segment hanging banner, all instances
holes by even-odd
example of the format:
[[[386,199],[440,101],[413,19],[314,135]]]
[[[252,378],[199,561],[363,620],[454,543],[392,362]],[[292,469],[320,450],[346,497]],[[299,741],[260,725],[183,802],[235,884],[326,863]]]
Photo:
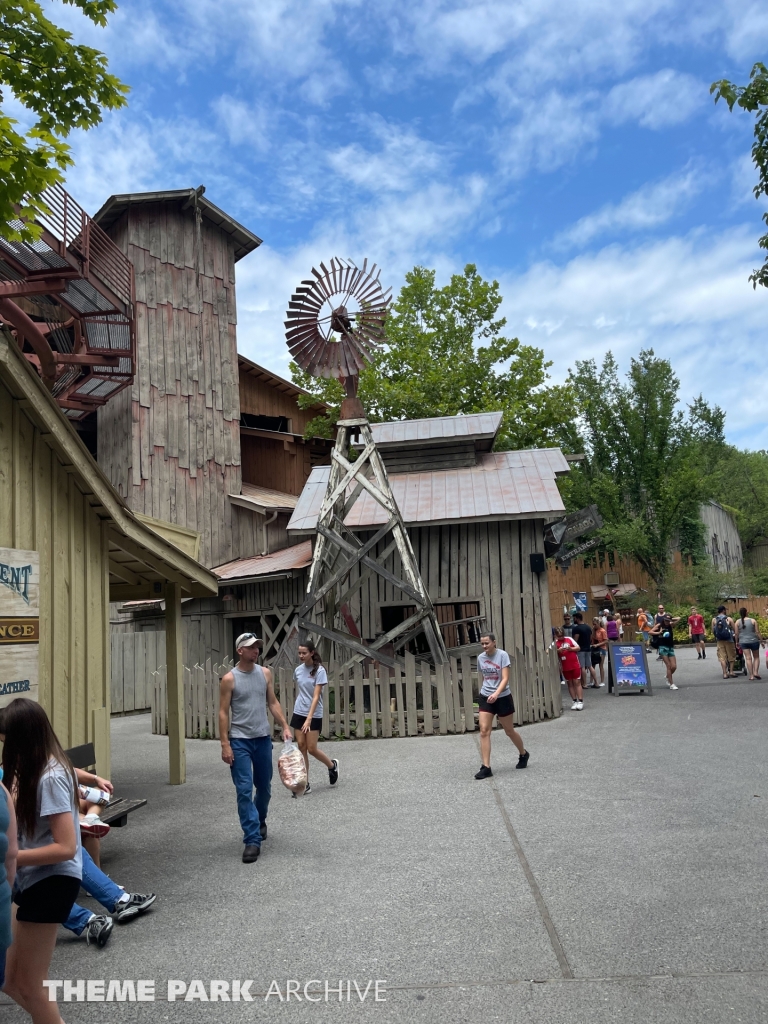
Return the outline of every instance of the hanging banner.
[[[587,600],[587,596],[586,592],[572,592],[574,604],[577,610],[582,612],[586,612],[588,607]]]
[[[38,701],[40,628],[39,623],[39,552],[18,549],[0,548],[0,707],[5,706],[18,695]]]

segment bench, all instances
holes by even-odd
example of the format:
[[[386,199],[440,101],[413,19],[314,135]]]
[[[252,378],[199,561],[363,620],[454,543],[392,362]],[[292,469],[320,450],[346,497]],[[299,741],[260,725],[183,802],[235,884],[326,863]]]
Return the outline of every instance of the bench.
[[[128,815],[147,803],[147,799],[132,799],[118,798],[112,800],[100,815],[101,820],[112,827],[124,827],[128,822]],[[90,742],[65,751],[74,767],[85,770],[93,770],[96,760],[94,745]]]

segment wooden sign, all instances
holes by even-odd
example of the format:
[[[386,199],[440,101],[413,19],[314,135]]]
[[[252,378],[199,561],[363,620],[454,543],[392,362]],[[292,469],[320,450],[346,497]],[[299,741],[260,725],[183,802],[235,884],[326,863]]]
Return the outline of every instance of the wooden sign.
[[[18,549],[0,548],[0,708],[18,696],[38,700],[39,666],[39,590],[40,580],[38,552]]]

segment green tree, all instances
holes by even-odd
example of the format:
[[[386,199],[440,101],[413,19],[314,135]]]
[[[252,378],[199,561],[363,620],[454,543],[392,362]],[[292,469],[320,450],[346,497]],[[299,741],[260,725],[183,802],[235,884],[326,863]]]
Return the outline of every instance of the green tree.
[[[745,554],[758,541],[768,537],[768,452],[741,450],[731,446],[725,446],[710,472],[712,496],[735,516]]]
[[[372,421],[500,411],[504,414],[496,447],[500,450],[575,443],[572,427],[572,398],[569,386],[548,385],[548,363],[542,350],[504,336],[505,319],[496,317],[502,301],[497,282],[484,281],[472,263],[440,289],[435,283],[435,271],[416,266],[408,275],[386,321],[387,342],[360,378],[359,395]],[[344,394],[338,381],[316,380],[291,364],[293,381],[332,406],[329,415],[311,422],[308,430],[328,437]]]
[[[0,103],[10,93],[30,114],[35,122],[26,131],[0,106],[0,234],[8,239],[32,240],[40,234],[32,220],[46,210],[43,193],[46,188],[63,180],[63,172],[72,162],[69,146],[63,141],[73,129],[88,129],[100,123],[103,110],[123,106],[128,88],[107,71],[107,57],[93,48],[73,43],[71,33],[55,25],[44,13],[41,4],[33,0],[0,0]],[[116,9],[115,0],[62,0],[80,9],[95,25],[106,26],[107,16]]]
[[[723,413],[699,398],[684,413],[678,409],[679,383],[668,360],[655,357],[653,350],[644,350],[631,364],[625,383],[620,379],[617,364],[610,351],[599,368],[594,360],[578,361],[569,378],[575,393],[579,429],[586,458],[562,483],[568,507],[577,508],[596,503],[606,522],[601,534],[605,547],[635,558],[662,590],[670,568],[670,557],[674,546],[695,559],[703,558],[703,529],[698,506],[708,495],[706,474],[701,469],[702,452],[722,446]]]
[[[723,98],[731,111],[736,104],[749,113],[756,113],[753,143],[751,153],[758,172],[758,181],[753,190],[755,197],[768,196],[768,69],[763,63],[759,62],[752,67],[749,84],[742,86],[725,79],[713,83],[710,88],[710,93],[715,95],[715,104]],[[749,279],[756,289],[757,285],[768,286],[768,255],[762,266],[754,271]],[[761,235],[758,244],[763,249],[768,251],[768,233]],[[768,212],[762,216],[764,221],[768,226]]]

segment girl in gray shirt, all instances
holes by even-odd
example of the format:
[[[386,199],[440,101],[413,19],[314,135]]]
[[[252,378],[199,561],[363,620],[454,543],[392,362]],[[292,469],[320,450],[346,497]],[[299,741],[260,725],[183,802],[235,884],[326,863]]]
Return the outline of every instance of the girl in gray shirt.
[[[0,713],[0,733],[4,738],[2,764],[5,783],[14,797],[19,836],[19,847],[14,901],[18,907],[13,929],[13,942],[7,957],[5,992],[28,1011],[34,1020],[49,1020],[53,1008],[43,981],[47,979],[58,926],[67,919],[79,891],[82,869],[77,784],[73,769],[60,745],[44,710],[34,701],[18,697]]]

